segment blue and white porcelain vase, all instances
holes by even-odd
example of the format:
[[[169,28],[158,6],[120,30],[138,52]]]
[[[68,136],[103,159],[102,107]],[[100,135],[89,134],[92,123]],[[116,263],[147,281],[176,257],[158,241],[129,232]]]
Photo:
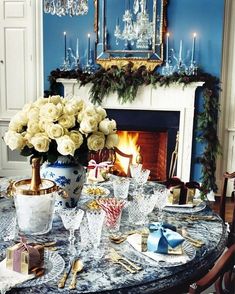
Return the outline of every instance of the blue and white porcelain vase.
[[[68,195],[66,198],[58,194],[55,205],[56,208],[64,207],[62,208],[70,207],[76,207],[81,194],[82,189],[84,184],[86,180],[86,172],[84,167],[80,164],[73,161],[69,158],[65,156],[60,156],[55,163],[44,163],[41,169],[41,178],[49,179],[53,181],[64,190],[66,191]]]

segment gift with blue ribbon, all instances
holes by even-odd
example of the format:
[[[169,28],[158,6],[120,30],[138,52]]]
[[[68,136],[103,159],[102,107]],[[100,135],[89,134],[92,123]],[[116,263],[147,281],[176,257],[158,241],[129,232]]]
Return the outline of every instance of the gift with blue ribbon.
[[[168,254],[170,250],[168,249],[173,249],[178,247],[179,246],[183,243],[184,239],[180,234],[176,232],[174,227],[165,223],[152,223],[150,224],[149,225],[149,235],[147,239],[147,250],[153,252],[159,253]]]

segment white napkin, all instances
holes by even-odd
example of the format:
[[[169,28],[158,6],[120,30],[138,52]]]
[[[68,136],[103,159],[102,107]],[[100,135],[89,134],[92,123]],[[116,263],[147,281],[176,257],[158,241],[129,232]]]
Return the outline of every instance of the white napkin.
[[[162,261],[172,263],[185,263],[189,261],[190,260],[188,256],[186,254],[178,255],[173,255],[157,253],[148,251],[144,252],[141,251],[141,234],[134,234],[127,237],[127,241],[139,252],[143,253],[142,254],[147,256],[156,261]]]
[[[6,259],[5,259],[1,262],[0,263],[0,293],[2,294],[9,290],[16,285],[33,278],[35,277],[34,274],[27,275],[23,274],[10,270],[6,268]]]

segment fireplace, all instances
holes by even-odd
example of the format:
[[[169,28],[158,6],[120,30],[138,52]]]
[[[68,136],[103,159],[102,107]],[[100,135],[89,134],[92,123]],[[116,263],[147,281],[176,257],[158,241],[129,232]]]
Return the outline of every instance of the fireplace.
[[[171,128],[161,126],[156,130],[144,130],[146,131],[165,131],[168,133],[167,142],[167,157],[169,158],[174,147],[170,149],[170,141],[172,141],[172,146],[175,145],[176,132],[179,131],[178,142],[178,151],[176,176],[185,182],[190,180],[191,163],[192,153],[192,144],[194,124],[194,112],[195,94],[196,88],[202,86],[204,82],[195,82],[188,85],[175,84],[168,87],[160,87],[155,88],[151,86],[144,86],[139,88],[135,101],[121,104],[116,94],[111,93],[110,95],[103,100],[102,105],[108,111],[116,111],[118,117],[113,116],[117,121],[120,130],[124,130],[143,131],[143,130],[132,126],[132,122],[126,114],[122,115],[122,111],[133,111],[135,112],[133,123],[138,121],[141,126],[145,123],[145,118],[139,118],[137,111],[146,111],[146,115],[151,117],[153,112],[162,113],[163,117],[159,120],[159,124],[162,122],[171,122],[176,113],[178,116],[178,125]],[[64,86],[64,97],[68,96],[75,95],[89,101],[90,84],[80,87],[79,82],[75,79],[57,79],[57,82],[61,82]],[[147,124],[151,128],[153,124],[153,119]],[[121,120],[123,118],[127,121],[123,124]],[[174,131],[175,135],[169,135],[169,133]]]
[[[119,142],[118,149],[127,154],[133,154],[133,161],[135,164],[136,156],[140,155],[143,163],[143,167],[151,170],[150,177],[151,180],[164,181],[168,178],[172,152],[174,151],[176,140],[176,135],[179,128],[179,112],[165,111],[130,110],[122,110],[108,109],[107,112],[109,117],[115,119],[118,125]],[[117,156],[118,161],[116,167],[121,173],[127,173],[127,163],[124,159]],[[123,160],[123,164],[119,162],[121,159]]]

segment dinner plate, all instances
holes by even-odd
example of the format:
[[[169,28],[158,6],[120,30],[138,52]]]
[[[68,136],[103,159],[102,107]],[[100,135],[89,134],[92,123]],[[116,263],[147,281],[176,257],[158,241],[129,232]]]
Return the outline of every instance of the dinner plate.
[[[50,251],[45,251],[44,256],[44,265],[45,271],[44,275],[24,282],[16,286],[16,287],[20,288],[25,287],[31,287],[45,283],[51,280],[54,280],[58,278],[64,269],[65,264],[64,260],[58,253]]]
[[[184,241],[182,245],[183,251],[184,252],[183,255],[163,254],[156,253],[150,252],[146,252],[146,256],[153,258],[152,254],[153,255],[158,255],[158,264],[162,267],[172,267],[177,266],[188,263],[189,262],[194,259],[196,255],[196,251],[192,245],[186,241]]]
[[[144,262],[143,259],[147,262],[153,265],[157,262],[159,266],[167,268],[168,267],[173,267],[182,265],[187,263],[191,261],[195,258],[196,254],[196,250],[195,249],[190,243],[185,240],[182,245],[183,253],[182,255],[170,254],[164,254],[152,252],[146,251],[148,252],[141,252],[140,249],[133,244],[128,237],[127,239],[129,243],[135,249],[134,253],[132,250],[130,251],[129,252],[127,257],[140,264]]]
[[[95,198],[98,197],[105,197],[109,195],[110,194],[110,190],[104,187],[97,185],[98,186],[91,185],[87,185],[89,186],[84,186],[82,193],[85,195],[90,196]]]
[[[194,213],[204,210],[206,206],[206,203],[204,202],[203,202],[199,203],[200,204],[193,206],[195,207],[182,206],[182,207],[179,205],[175,206],[171,205],[172,206],[165,206],[163,209],[164,211],[169,212],[187,213]]]

